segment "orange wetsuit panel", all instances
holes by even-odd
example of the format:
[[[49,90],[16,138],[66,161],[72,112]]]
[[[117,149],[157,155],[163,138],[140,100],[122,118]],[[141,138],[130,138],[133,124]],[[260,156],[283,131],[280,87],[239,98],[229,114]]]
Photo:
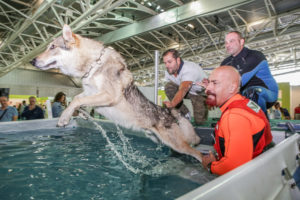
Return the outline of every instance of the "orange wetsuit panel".
[[[264,121],[260,118],[250,113],[243,109],[239,108],[233,108],[226,111],[221,118],[219,122],[219,132],[218,130],[219,137],[225,138],[225,151],[223,157],[218,161],[212,162],[211,169],[212,173],[216,174],[221,175],[249,161],[253,158],[253,135],[264,129],[265,125]],[[235,99],[240,99],[235,96],[234,100]]]

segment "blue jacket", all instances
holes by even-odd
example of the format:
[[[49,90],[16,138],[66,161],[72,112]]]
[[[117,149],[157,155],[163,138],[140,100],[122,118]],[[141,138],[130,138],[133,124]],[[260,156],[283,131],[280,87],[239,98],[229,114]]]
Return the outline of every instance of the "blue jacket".
[[[241,76],[241,93],[245,89],[252,86],[258,86],[263,87],[272,91],[278,93],[278,86],[270,71],[268,63],[263,53],[253,50],[247,49],[249,48],[244,47],[238,55],[234,57],[230,56],[223,60],[222,65],[229,65],[235,67],[239,72]]]

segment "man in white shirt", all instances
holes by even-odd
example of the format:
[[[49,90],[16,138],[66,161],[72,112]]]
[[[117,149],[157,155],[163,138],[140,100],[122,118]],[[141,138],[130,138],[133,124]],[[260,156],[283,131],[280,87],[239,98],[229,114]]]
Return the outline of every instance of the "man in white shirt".
[[[167,84],[165,86],[165,92],[167,96],[170,101],[165,101],[164,104],[169,108],[175,108],[179,110],[183,116],[188,117],[189,111],[183,103],[183,99],[186,98],[191,99],[192,104],[193,108],[194,118],[195,123],[201,125],[206,120],[208,111],[205,101],[205,94],[203,88],[192,83],[198,82],[202,82],[202,80],[207,78],[206,74],[203,70],[198,64],[191,62],[182,60],[179,55],[178,51],[174,49],[169,49],[163,53],[163,61],[166,67],[165,78],[167,80]]]

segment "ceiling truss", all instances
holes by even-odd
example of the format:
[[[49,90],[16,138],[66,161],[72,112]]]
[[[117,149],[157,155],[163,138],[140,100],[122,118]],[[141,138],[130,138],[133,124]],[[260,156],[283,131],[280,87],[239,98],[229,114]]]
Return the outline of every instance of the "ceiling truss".
[[[15,68],[35,69],[29,66],[29,61],[45,49],[53,39],[61,34],[61,27],[66,23],[70,25],[75,32],[83,36],[102,41],[118,50],[126,59],[129,68],[134,74],[137,85],[149,86],[154,84],[154,50],[162,52],[169,48],[175,48],[179,50],[183,58],[199,63],[206,70],[210,70],[219,65],[226,55],[224,48],[224,34],[231,30],[239,30],[245,35],[247,47],[262,51],[267,57],[272,71],[276,72],[285,69],[298,70],[300,55],[300,2],[289,0],[282,1],[276,0],[257,0],[253,1],[239,0],[214,0],[206,1],[178,0],[154,1],[146,0],[34,0],[29,1],[21,0],[14,0],[10,1],[0,0],[0,77],[8,73]],[[160,64],[159,73],[160,85],[163,85],[164,66]],[[212,7],[209,3],[217,5]]]

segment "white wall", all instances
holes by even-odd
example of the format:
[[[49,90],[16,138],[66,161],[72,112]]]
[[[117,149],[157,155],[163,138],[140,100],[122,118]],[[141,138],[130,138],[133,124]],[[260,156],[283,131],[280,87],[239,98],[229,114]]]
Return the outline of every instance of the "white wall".
[[[25,70],[17,69],[1,77],[0,78],[0,88],[10,88],[10,94],[19,95],[35,95],[41,97],[48,97],[55,96],[56,93],[61,91],[65,93],[69,97],[73,97],[78,94],[83,90],[83,89],[75,87],[72,81],[67,77],[61,74],[49,73],[42,71]]]
[[[294,111],[295,107],[297,107],[300,103],[300,86],[291,86],[290,95],[291,102],[290,103],[290,109],[291,113],[290,113],[292,118],[294,118]]]
[[[154,87],[138,87],[141,92],[143,93],[146,98],[154,103],[155,102]]]

